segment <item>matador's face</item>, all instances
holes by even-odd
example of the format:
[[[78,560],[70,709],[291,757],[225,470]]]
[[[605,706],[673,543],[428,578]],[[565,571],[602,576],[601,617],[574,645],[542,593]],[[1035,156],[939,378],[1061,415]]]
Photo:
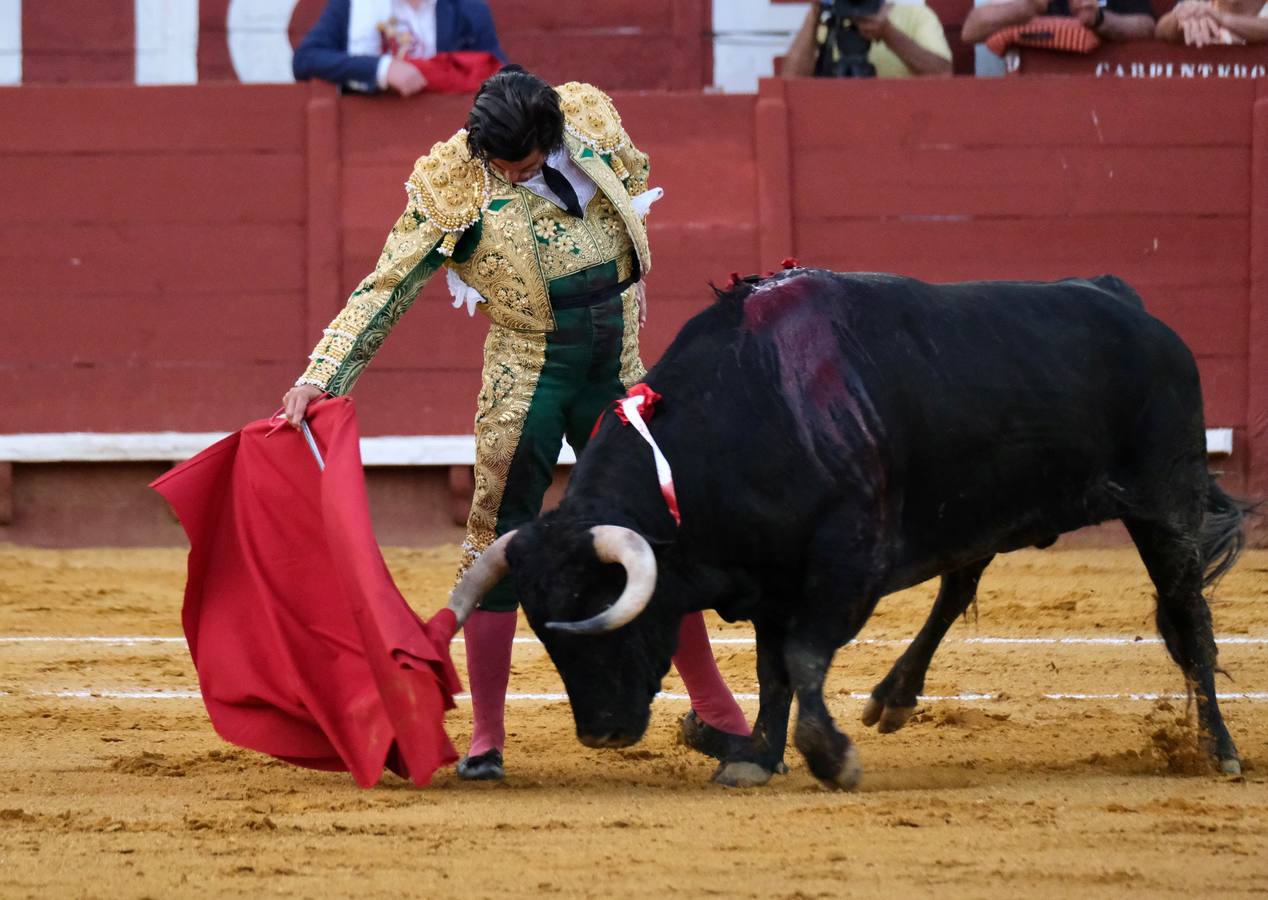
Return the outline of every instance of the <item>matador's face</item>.
[[[540,151],[535,151],[528,156],[518,161],[511,161],[499,159],[490,159],[489,164],[500,177],[512,184],[519,184],[538,174],[546,160],[546,155]]]

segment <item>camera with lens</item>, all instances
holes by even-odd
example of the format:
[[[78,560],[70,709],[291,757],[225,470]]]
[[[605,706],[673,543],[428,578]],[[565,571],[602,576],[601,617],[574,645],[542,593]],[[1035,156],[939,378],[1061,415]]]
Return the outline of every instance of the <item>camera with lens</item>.
[[[826,36],[820,48],[814,74],[818,77],[876,77],[875,67],[866,59],[872,43],[860,33],[854,20],[860,17],[876,15],[880,10],[883,0],[820,0],[822,23],[826,28]]]

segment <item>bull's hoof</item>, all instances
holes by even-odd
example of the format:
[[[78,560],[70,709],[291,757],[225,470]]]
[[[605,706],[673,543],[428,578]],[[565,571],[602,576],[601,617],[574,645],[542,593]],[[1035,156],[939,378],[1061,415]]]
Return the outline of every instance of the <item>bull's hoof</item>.
[[[901,729],[915,712],[917,707],[913,705],[906,707],[886,707],[879,721],[878,728],[879,733],[891,733]]]
[[[1219,762],[1221,772],[1227,775],[1238,776],[1242,774],[1242,768],[1240,760],[1234,757],[1232,758],[1221,759]]]
[[[874,697],[870,697],[863,710],[862,719],[864,725],[869,727],[876,725],[880,733],[892,733],[902,728],[914,713],[917,707],[915,705],[902,707],[885,705]]]
[[[765,785],[772,778],[772,772],[755,763],[741,761],[723,762],[714,774],[713,779],[716,783],[729,787],[755,787]]]
[[[871,727],[878,722],[884,710],[884,704],[873,695],[867,701],[863,710],[861,718],[863,724],[867,727]]]
[[[835,776],[830,779],[821,779],[822,783],[827,787],[834,790],[854,790],[858,785],[861,779],[863,771],[856,747],[852,744],[847,748],[843,764]]]

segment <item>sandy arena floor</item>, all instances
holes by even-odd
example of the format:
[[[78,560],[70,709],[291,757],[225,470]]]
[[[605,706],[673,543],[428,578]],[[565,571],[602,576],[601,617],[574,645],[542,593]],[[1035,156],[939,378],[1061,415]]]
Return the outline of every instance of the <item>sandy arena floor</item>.
[[[1220,680],[1225,715],[1246,761],[1244,777],[1219,777],[1198,757],[1183,697],[1181,677],[1153,637],[1151,588],[1130,549],[1021,552],[996,562],[983,579],[979,620],[957,624],[935,661],[921,713],[900,733],[879,736],[858,723],[863,699],[922,621],[933,596],[929,586],[886,599],[857,644],[841,652],[827,688],[836,719],[858,743],[866,773],[860,791],[846,795],[822,790],[790,750],[791,772],[761,789],[730,791],[709,783],[713,763],[674,742],[682,699],[659,700],[645,741],[626,751],[591,751],[576,743],[567,703],[513,698],[509,711],[508,780],[502,785],[465,785],[447,770],[422,792],[389,775],[375,790],[360,791],[346,775],[307,772],[222,743],[204,717],[189,656],[180,640],[86,641],[101,636],[178,637],[184,554],[177,550],[41,551],[0,547],[0,897],[346,896],[507,897],[863,897],[1234,896],[1268,892],[1268,551],[1249,552],[1221,586],[1213,610],[1223,663],[1236,681]],[[388,553],[397,582],[424,612],[440,606],[449,586],[456,548]],[[719,660],[736,692],[756,691],[750,629],[713,622]],[[517,644],[511,691],[523,694],[563,690],[540,646]],[[447,723],[460,748],[470,732],[465,701]],[[123,698],[111,693],[160,692],[158,699]],[[982,638],[1043,639],[1024,642],[973,641]],[[683,690],[672,674],[665,691]]]

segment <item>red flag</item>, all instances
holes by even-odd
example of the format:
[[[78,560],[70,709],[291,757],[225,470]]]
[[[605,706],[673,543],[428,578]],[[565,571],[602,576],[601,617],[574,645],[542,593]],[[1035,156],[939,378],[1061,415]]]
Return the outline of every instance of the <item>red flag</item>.
[[[152,485],[174,508],[191,542],[182,621],[207,711],[217,732],[230,742],[309,768],[349,771],[362,788],[377,783],[385,766],[424,787],[436,769],[458,758],[443,728],[443,717],[461,687],[447,649],[457,624],[448,609],[424,623],[411,609],[394,584],[373,535],[360,458],[356,416],[351,400],[336,398],[309,406],[309,423],[327,465],[322,473],[301,434],[289,428],[273,429],[267,420],[255,421],[157,479]]]

